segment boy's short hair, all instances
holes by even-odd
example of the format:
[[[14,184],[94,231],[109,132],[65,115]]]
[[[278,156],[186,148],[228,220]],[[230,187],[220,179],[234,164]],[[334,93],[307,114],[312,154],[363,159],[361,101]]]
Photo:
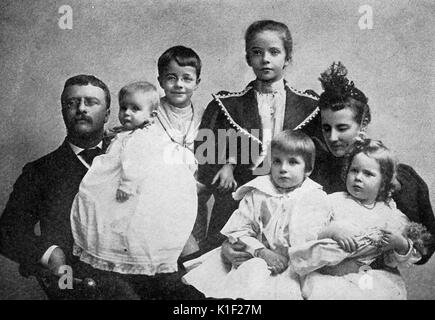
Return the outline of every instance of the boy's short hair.
[[[111,100],[110,94],[109,90],[107,86],[104,82],[92,75],[79,74],[68,79],[67,79],[64,85],[64,88],[61,95],[61,102],[62,106],[64,104],[66,89],[71,86],[76,85],[83,86],[92,85],[100,88],[104,91],[105,95],[105,99],[106,107],[108,110],[110,108]]]
[[[158,70],[159,76],[162,76],[165,70],[173,59],[178,65],[183,66],[190,66],[195,68],[197,77],[199,80],[200,76],[201,70],[202,65],[201,60],[198,55],[193,49],[182,46],[175,46],[168,49],[159,57],[158,62]]]
[[[293,153],[299,155],[304,159],[305,165],[305,172],[310,172],[314,169],[315,157],[315,147],[314,143],[311,138],[300,130],[284,130],[276,135],[271,142],[271,151],[276,150],[287,153]]]
[[[135,82],[125,85],[127,86],[122,87],[118,95],[119,105],[121,106],[126,95],[134,93],[140,91],[144,93],[148,93],[150,96],[150,101],[154,110],[159,106],[160,102],[160,98],[156,88],[154,85],[146,81],[137,81],[139,82]]]

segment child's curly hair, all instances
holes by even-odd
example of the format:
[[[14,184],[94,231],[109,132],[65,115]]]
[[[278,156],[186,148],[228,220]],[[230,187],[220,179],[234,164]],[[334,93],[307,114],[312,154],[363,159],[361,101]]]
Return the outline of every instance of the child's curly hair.
[[[384,201],[387,205],[391,199],[394,192],[400,189],[400,184],[396,178],[397,170],[397,162],[392,152],[379,140],[363,139],[364,140],[359,140],[354,143],[353,147],[346,160],[346,164],[343,169],[342,175],[343,181],[345,181],[354,157],[359,153],[363,153],[367,156],[379,162],[382,179],[381,187],[380,187],[376,201]]]

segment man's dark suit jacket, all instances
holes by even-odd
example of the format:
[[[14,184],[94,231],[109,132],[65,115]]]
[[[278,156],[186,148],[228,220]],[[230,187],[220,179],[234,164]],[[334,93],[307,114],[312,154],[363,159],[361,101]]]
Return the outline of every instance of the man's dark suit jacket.
[[[19,272],[24,276],[32,275],[35,271],[43,254],[51,245],[57,245],[64,251],[67,258],[67,264],[71,264],[74,260],[72,254],[73,240],[70,223],[70,212],[72,203],[83,177],[86,173],[87,169],[73,152],[68,142],[64,141],[58,149],[43,157],[24,166],[22,173],[14,184],[13,190],[0,220],[0,253],[20,264]],[[36,223],[40,222],[41,236],[36,236],[34,230]]]

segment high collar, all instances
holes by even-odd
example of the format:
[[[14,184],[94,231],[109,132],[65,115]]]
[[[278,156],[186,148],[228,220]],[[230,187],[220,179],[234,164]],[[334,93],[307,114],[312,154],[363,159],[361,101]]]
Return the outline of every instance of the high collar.
[[[286,93],[285,92],[285,86],[284,81],[282,78],[281,80],[271,83],[266,83],[256,80],[252,82],[253,87],[258,93],[263,94]]]
[[[161,102],[162,106],[167,112],[171,112],[176,115],[183,117],[184,116],[191,115],[192,113],[192,104],[184,108],[178,108],[169,103],[165,96],[162,99],[161,97]]]

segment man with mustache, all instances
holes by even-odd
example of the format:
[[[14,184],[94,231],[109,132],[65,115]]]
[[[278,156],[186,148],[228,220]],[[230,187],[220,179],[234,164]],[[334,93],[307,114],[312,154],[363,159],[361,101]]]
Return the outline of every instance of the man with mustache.
[[[62,114],[67,131],[67,135],[61,146],[53,152],[25,165],[21,174],[18,178],[0,220],[0,253],[18,263],[20,274],[26,276],[35,275],[49,298],[82,298],[77,290],[60,290],[55,276],[47,277],[53,281],[47,283],[43,274],[59,275],[61,265],[68,265],[72,267],[74,277],[89,277],[90,270],[81,270],[80,263],[72,254],[73,241],[70,223],[70,215],[71,205],[81,182],[95,156],[102,153],[108,145],[108,141],[103,141],[104,125],[107,121],[110,113],[110,95],[108,87],[99,79],[91,75],[77,75],[67,80],[61,96]],[[40,226],[40,236],[35,235],[34,228],[38,222]]]

